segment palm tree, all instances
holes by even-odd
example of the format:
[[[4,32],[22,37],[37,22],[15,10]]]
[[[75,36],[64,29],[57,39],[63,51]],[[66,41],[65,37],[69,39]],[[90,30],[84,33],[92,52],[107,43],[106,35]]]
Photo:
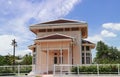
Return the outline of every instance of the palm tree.
[[[17,45],[17,43],[15,39],[13,40],[12,40],[13,52],[13,66],[15,65],[15,49]],[[14,67],[13,67],[13,71],[14,71]]]

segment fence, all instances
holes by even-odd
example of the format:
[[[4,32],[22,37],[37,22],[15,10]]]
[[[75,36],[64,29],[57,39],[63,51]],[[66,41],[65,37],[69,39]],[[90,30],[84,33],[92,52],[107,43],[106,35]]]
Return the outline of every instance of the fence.
[[[32,72],[32,65],[17,65],[13,66],[0,66],[0,76],[22,76],[23,74],[23,76],[28,74],[28,72],[29,74],[31,70]]]
[[[92,75],[90,74],[95,75],[100,75],[104,74],[109,75],[107,74],[118,75],[119,77],[120,73],[120,64],[94,64],[78,65],[72,65],[64,64],[60,64],[58,65],[54,65],[53,74],[55,76],[60,75],[58,76],[67,75],[73,76],[74,74],[74,76],[79,75],[77,76],[82,75],[90,75],[88,74]],[[24,76],[31,72],[32,71],[32,67],[35,67],[31,65],[17,65],[15,66],[0,66],[0,76]]]
[[[65,75],[71,75],[69,76],[75,75],[79,75],[77,76],[82,75],[90,75],[88,74],[93,75],[120,75],[120,65],[118,64],[91,64],[77,65],[71,65],[65,64],[61,64],[59,65],[54,65],[53,75],[55,76],[60,75],[58,76]]]

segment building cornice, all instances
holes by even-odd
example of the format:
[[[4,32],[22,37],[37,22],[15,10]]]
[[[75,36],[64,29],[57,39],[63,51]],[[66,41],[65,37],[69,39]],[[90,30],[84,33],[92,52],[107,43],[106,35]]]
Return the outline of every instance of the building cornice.
[[[51,39],[47,40],[35,40],[35,43],[44,42],[60,42],[63,41],[61,42],[66,41],[71,41],[73,39],[56,39],[52,40]]]

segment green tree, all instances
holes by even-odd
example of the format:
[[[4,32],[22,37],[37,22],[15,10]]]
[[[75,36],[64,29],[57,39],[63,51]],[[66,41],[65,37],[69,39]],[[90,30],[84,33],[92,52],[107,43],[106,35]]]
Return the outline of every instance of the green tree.
[[[26,55],[22,57],[20,56],[15,56],[15,60],[16,60],[15,64],[18,65],[20,64],[25,65],[31,65],[32,63],[32,56],[30,54],[26,54]],[[4,56],[0,55],[0,66],[7,65],[13,65],[13,55],[11,55],[9,54]],[[17,62],[17,60],[21,60],[23,62]]]
[[[14,58],[10,55],[5,55],[7,56],[0,56],[0,65],[12,65],[12,58]]]
[[[32,56],[29,54],[30,55],[26,54],[23,58],[23,60],[21,64],[26,65],[31,65],[32,63]]]
[[[3,58],[5,57],[0,55],[0,66],[5,64],[4,61],[5,59]]]
[[[94,62],[100,64],[104,64],[104,63],[106,64],[109,63],[107,64],[112,63],[120,63],[120,51],[117,51],[119,50],[115,47],[111,46],[111,47],[105,44],[104,42],[100,41],[97,43],[96,49],[97,51],[96,56],[94,60]]]

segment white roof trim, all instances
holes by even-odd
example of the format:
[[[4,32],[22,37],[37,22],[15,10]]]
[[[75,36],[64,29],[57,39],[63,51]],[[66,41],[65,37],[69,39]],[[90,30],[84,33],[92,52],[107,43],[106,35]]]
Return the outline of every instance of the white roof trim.
[[[70,38],[74,39],[74,37],[62,34],[58,33],[54,33],[56,34],[53,34],[41,37],[37,38],[38,39],[39,39],[51,36],[56,35],[64,36]]]
[[[54,42],[59,41],[57,42],[66,41],[71,41],[71,39],[64,39],[58,40],[60,39],[56,39],[52,40],[35,40],[35,42]]]

